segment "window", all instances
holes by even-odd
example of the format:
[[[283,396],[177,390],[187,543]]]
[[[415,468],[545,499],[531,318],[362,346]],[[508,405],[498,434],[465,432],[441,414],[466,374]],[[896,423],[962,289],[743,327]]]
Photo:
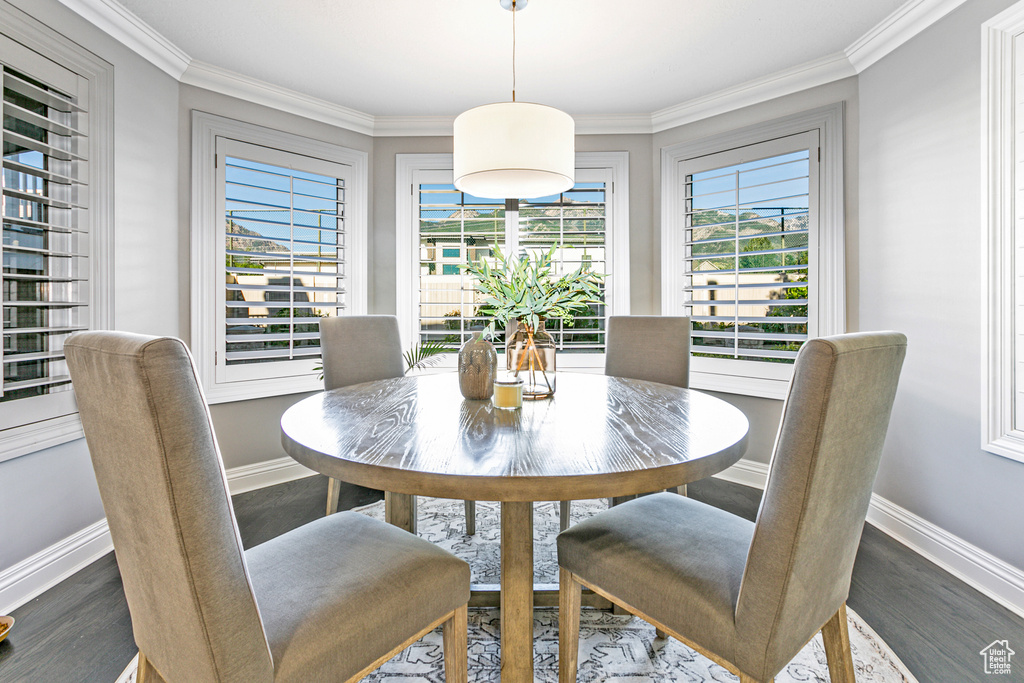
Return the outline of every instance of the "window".
[[[196,113],[198,142],[210,144],[212,173],[197,173],[205,184],[198,194],[202,207],[193,228],[207,278],[199,291],[204,302],[216,296],[217,305],[199,305],[203,318],[195,322],[201,335],[194,349],[210,402],[214,402],[318,389],[316,365],[320,362],[319,319],[365,311],[365,154]]]
[[[1020,209],[1024,195],[1024,177],[1018,170],[1024,162],[1024,148],[1018,143],[1024,133],[1024,96],[1018,83],[1024,74],[1024,4],[1017,3],[983,25],[983,144],[985,189],[982,202],[985,251],[984,287],[986,304],[983,308],[983,375],[981,448],[986,451],[1024,462],[1024,317],[1021,313],[1021,284],[1024,280],[1024,223]]]
[[[684,289],[691,322],[691,345],[694,358],[740,359],[750,361],[792,363],[800,346],[808,337],[809,303],[809,231],[813,192],[810,187],[811,173],[816,171],[816,137],[808,134],[701,158],[682,165],[686,186]],[[751,155],[770,155],[751,161],[739,161]],[[794,147],[801,148],[794,152],[772,153]]]
[[[0,6],[0,78],[3,84],[2,108],[3,130],[2,183],[2,270],[3,344],[0,353],[4,375],[0,384],[0,461],[81,437],[81,429],[63,351],[64,342],[73,332],[109,325],[109,241],[106,231],[111,184],[106,146],[110,144],[109,65],[7,9]]]
[[[605,319],[612,312],[628,312],[628,283],[626,153],[578,154],[576,186],[559,195],[521,200],[478,198],[456,190],[452,182],[450,155],[399,155],[398,187],[410,187],[408,199],[399,194],[399,312],[406,346],[422,341],[441,341],[456,349],[489,322],[481,298],[472,281],[459,267],[460,263],[493,257],[494,246],[506,253],[533,255],[560,244],[555,256],[558,272],[570,272],[586,262],[597,271],[607,273],[603,303],[593,305],[588,313],[577,316],[572,327],[556,319],[546,323],[561,353],[559,365],[585,367],[603,364]],[[454,263],[438,263],[458,256]],[[500,329],[498,343],[504,337]]]
[[[835,115],[797,134],[779,135],[784,129],[802,127],[775,124],[759,141],[742,144],[723,138],[713,142],[723,151],[714,151],[703,141],[700,150],[686,144],[666,151],[666,229],[663,235],[663,311],[668,314],[691,317],[691,385],[701,388],[779,398],[784,397],[799,347],[809,338],[843,330],[842,280],[834,273],[824,278],[823,262],[834,264],[842,251],[842,222],[837,213],[834,177],[829,179],[833,195],[826,198],[822,191],[824,165],[818,162],[827,123],[837,128],[840,111],[832,110]]]

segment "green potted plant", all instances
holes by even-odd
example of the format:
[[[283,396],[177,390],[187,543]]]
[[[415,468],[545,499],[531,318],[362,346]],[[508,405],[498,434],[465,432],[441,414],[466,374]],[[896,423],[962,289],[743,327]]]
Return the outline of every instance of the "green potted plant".
[[[485,259],[460,266],[476,279],[476,289],[484,296],[483,305],[493,317],[485,329],[485,335],[493,336],[496,323],[506,325],[513,320],[517,322],[517,329],[506,344],[507,369],[517,376],[524,368],[529,372],[524,384],[524,398],[546,398],[554,393],[554,378],[548,374],[555,371],[555,343],[544,329],[544,320],[558,318],[571,327],[576,315],[588,312],[591,304],[601,302],[601,284],[605,275],[593,271],[586,262],[571,273],[560,276],[553,273],[553,258],[560,245],[555,244],[546,252],[523,258],[505,255],[496,244],[493,249],[493,266]]]

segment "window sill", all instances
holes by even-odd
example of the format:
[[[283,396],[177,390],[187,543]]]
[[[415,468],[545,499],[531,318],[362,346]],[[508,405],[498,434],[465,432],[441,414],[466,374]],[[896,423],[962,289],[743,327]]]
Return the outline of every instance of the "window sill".
[[[1024,434],[1017,432],[1009,433],[982,444],[982,450],[997,455],[1013,460],[1024,463]]]
[[[84,438],[80,419],[77,413],[6,429],[0,432],[0,463],[76,440]]]
[[[323,391],[323,382],[316,374],[306,376],[290,377],[232,382],[212,383],[204,388],[205,397],[209,405],[248,400],[299,393]]]
[[[695,372],[691,370],[690,377],[690,387],[694,389],[778,400],[783,400],[787,397],[790,383],[788,379],[750,377],[704,372]]]
[[[605,365],[605,353],[597,353],[589,354],[556,352],[556,371],[586,372],[603,372]],[[411,371],[408,373],[425,374],[434,374],[457,371],[457,353],[454,353],[433,365]],[[505,353],[503,345],[495,346],[498,357],[498,372],[505,372]]]

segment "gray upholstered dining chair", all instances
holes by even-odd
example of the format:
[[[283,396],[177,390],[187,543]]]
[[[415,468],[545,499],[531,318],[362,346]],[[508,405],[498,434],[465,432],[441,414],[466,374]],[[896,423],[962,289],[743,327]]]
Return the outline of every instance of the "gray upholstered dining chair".
[[[610,316],[607,322],[605,375],[657,382],[684,388],[689,387],[689,356],[690,322],[689,317],[669,316]]]
[[[689,387],[689,358],[690,322],[689,317],[669,316],[608,316],[606,333],[605,375],[657,382],[684,388]],[[563,532],[569,526],[571,501],[560,501],[560,527]],[[676,493],[686,495],[686,484],[676,487]]]
[[[320,319],[320,339],[325,389],[329,390],[371,381],[401,377],[405,374],[397,317],[389,315],[366,315],[362,316],[340,316]],[[337,513],[341,486],[336,479],[329,477],[326,515]],[[469,535],[475,534],[475,501],[465,501],[466,531]]]
[[[180,340],[113,332],[84,332],[69,338],[65,352],[131,615],[135,640],[140,648],[138,682],[220,682],[351,681],[359,679],[430,630],[443,624],[446,678],[466,682],[466,617],[470,576],[468,564],[432,544],[385,523],[351,512],[324,517],[243,552],[240,537],[209,412],[188,350]]]
[[[588,586],[738,675],[742,683],[769,682],[820,629],[823,636],[832,683],[854,683],[845,607],[853,568],[906,349],[906,337],[894,331],[843,335],[807,341],[798,355],[756,523],[686,497],[662,494],[636,499],[601,513],[560,534],[557,541],[560,572],[560,683],[576,680],[581,586]]]

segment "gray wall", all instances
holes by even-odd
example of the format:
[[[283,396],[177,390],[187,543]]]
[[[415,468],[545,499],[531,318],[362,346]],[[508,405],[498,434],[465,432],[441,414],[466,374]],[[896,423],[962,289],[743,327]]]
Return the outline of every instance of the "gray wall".
[[[191,117],[194,109],[366,152],[369,158],[370,173],[370,225],[373,226],[373,139],[365,135],[196,87],[181,84],[176,116],[177,138],[177,165],[178,249],[182,256],[177,264],[179,282],[180,337],[190,340],[190,257],[191,157]],[[280,417],[289,406],[311,394],[301,393],[209,406],[225,465],[229,469],[286,456],[280,443]],[[373,228],[369,234],[368,254],[375,255]],[[369,280],[373,284],[375,258],[371,258]],[[373,311],[372,286],[369,310]]]
[[[909,348],[876,490],[882,496],[1018,567],[1024,566],[1024,464],[980,451],[981,341],[981,223],[980,24],[1011,4],[1010,0],[972,0],[861,74],[860,189],[861,193],[858,304],[861,329],[899,329],[909,336]]]
[[[12,4],[114,65],[114,162],[115,326],[124,330],[156,334],[179,334],[179,254],[177,204],[173,189],[177,183],[177,117],[178,83],[77,16],[55,0],[11,0]],[[0,463],[0,499],[5,514],[0,515],[0,571],[103,518],[103,514],[85,443],[81,440]]]
[[[653,211],[658,228],[653,235],[652,256],[652,270],[655,280],[652,296],[654,312],[660,312],[661,242],[661,149],[675,144],[711,136],[838,102],[845,102],[845,132],[844,173],[846,182],[844,199],[846,236],[848,330],[857,330],[857,317],[849,315],[851,310],[856,310],[858,223],[858,186],[857,161],[859,120],[857,78],[849,78],[657,133],[653,137],[654,154],[652,158],[653,180],[652,191]],[[751,425],[746,459],[763,463],[769,461],[780,419],[783,401],[717,393],[718,397],[735,405],[747,415]]]
[[[452,153],[452,137],[383,137],[374,139],[374,156],[371,171],[373,190],[371,220],[370,270],[371,296],[369,309],[370,313],[395,315],[397,311],[396,288],[396,154],[403,153]]]

